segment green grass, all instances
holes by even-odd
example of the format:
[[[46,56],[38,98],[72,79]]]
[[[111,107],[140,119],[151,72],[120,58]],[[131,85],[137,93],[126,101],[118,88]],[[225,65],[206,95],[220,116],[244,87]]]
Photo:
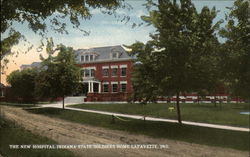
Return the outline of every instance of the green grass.
[[[4,120],[0,116],[0,154],[7,157],[59,157],[74,157],[75,155],[71,152],[67,150],[46,149],[10,149],[9,145],[20,145],[45,144],[57,144],[56,142],[47,138],[42,136],[36,135],[27,130],[24,129],[19,126],[16,125],[12,122]]]
[[[207,123],[227,125],[245,127],[249,127],[249,115],[243,115],[239,112],[245,111],[249,111],[249,104],[221,104],[221,107],[218,103],[216,108],[213,104],[181,104],[181,110],[182,120]],[[168,107],[173,106],[175,107],[175,104],[149,104],[145,105],[137,104],[81,104],[77,105],[70,106],[73,107],[87,109],[91,109],[112,112],[130,114],[139,115],[143,115],[155,117],[167,118],[172,119],[176,119],[176,110],[172,111],[172,112],[168,110]]]
[[[126,119],[130,121],[123,121],[116,119],[114,124],[111,116],[103,115],[92,113],[81,112],[79,111],[65,110],[53,108],[40,108],[38,109],[27,109],[28,111],[33,113],[46,115],[46,116],[59,118],[83,124],[86,124],[101,127],[117,130],[127,131],[127,132],[135,134],[142,134],[154,137],[160,138],[164,138],[183,141],[200,144],[223,147],[232,148],[245,151],[249,150],[249,133],[247,132],[232,131],[226,130],[209,128],[193,126],[185,125],[180,125],[175,123],[155,122],[147,121],[145,122],[141,120]]]

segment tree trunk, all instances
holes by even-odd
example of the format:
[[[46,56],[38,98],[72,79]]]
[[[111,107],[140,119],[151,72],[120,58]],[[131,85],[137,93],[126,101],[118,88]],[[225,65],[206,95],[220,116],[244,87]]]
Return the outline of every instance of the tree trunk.
[[[0,97],[3,96],[2,88],[1,84],[2,82],[2,78],[1,80],[2,76],[2,63],[1,65],[2,60],[2,56],[0,54]]]
[[[179,124],[183,123],[181,121],[181,116],[179,102],[179,92],[177,92],[177,97],[175,98],[177,98],[176,102],[177,112],[177,116]]]
[[[217,107],[217,103],[216,100],[217,102],[217,97],[215,95],[214,107]]]
[[[197,95],[197,101],[199,105],[200,103],[199,99],[200,99],[199,95]]]
[[[65,109],[64,106],[64,94],[63,97],[63,109]]]

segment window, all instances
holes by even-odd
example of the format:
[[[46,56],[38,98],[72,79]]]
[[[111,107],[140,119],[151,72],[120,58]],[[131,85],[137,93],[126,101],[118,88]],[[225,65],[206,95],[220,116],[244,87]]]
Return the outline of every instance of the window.
[[[85,72],[85,77],[90,77],[90,73],[89,69],[85,69],[84,74]]]
[[[126,88],[127,84],[123,83],[122,85],[121,83],[121,92],[126,92]]]
[[[109,74],[109,69],[105,68],[107,69],[102,69],[103,76],[108,76]]]
[[[118,68],[112,68],[112,76],[117,76],[117,72]]]
[[[94,69],[90,69],[90,77],[94,77],[95,70]]]
[[[82,54],[81,59],[81,61],[84,61],[84,56]]]
[[[92,55],[90,55],[90,61],[93,61],[94,60],[94,56]]]
[[[84,69],[79,72],[81,72],[81,76],[84,77],[85,71]]]
[[[118,58],[117,55],[117,53],[112,53],[112,58]]]
[[[121,76],[126,76],[126,72],[127,68],[121,68]]]
[[[81,70],[81,76],[84,77],[94,77],[95,73],[95,69],[83,69],[85,70]]]
[[[117,92],[118,90],[118,84],[112,84],[112,92]]]
[[[107,83],[103,84],[103,92],[109,92],[109,85],[110,84]]]
[[[85,57],[85,61],[89,61],[89,56],[87,54]]]

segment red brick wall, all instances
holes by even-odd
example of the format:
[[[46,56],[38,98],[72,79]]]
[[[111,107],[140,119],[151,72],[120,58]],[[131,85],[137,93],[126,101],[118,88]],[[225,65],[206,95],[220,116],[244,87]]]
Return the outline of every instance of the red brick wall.
[[[87,97],[86,101],[90,102],[93,101],[95,102],[100,101],[128,101],[130,95],[128,94],[130,93],[123,93],[119,92],[121,93],[117,92],[119,93],[89,93]]]

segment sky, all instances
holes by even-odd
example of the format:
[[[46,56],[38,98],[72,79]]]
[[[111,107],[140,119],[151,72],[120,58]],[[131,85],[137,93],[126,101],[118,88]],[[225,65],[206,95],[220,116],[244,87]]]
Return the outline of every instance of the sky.
[[[145,24],[139,27],[132,28],[133,23],[138,24],[144,22],[139,18],[143,15],[148,15],[147,9],[141,5],[146,2],[143,0],[126,0],[126,2],[132,6],[132,9],[118,9],[116,14],[121,16],[120,18],[114,17],[114,15],[110,15],[104,14],[98,9],[92,9],[91,12],[92,16],[90,20],[82,20],[81,23],[80,28],[91,33],[87,36],[84,36],[83,33],[78,30],[72,28],[69,23],[67,29],[70,34],[66,34],[62,35],[49,30],[48,35],[49,37],[53,37],[53,41],[57,44],[61,43],[67,46],[73,47],[75,49],[97,47],[119,45],[128,45],[132,44],[137,41],[146,42],[150,39],[149,34],[154,32],[155,30],[152,26],[148,26]],[[13,47],[13,51],[18,52],[18,55],[12,55],[7,57],[10,61],[5,69],[5,72],[2,76],[2,83],[6,84],[6,76],[10,74],[13,70],[18,70],[22,64],[30,64],[35,61],[40,61],[39,56],[42,52],[43,56],[45,53],[44,51],[38,52],[37,48],[40,44],[41,37],[29,30],[27,24],[23,24],[13,23],[14,27],[18,28],[25,36],[29,43],[25,42],[21,42],[16,46]],[[230,0],[192,0],[197,10],[200,11],[204,6],[208,6],[210,9],[214,6],[220,11],[217,15],[214,22],[225,18],[225,14],[230,11],[225,7],[232,7],[234,1]],[[129,16],[130,19],[127,23],[126,21],[120,22],[123,16]],[[34,45],[32,49],[26,53],[24,53],[30,45]],[[3,38],[6,36],[1,34]],[[223,39],[219,39],[219,40],[223,41]]]

